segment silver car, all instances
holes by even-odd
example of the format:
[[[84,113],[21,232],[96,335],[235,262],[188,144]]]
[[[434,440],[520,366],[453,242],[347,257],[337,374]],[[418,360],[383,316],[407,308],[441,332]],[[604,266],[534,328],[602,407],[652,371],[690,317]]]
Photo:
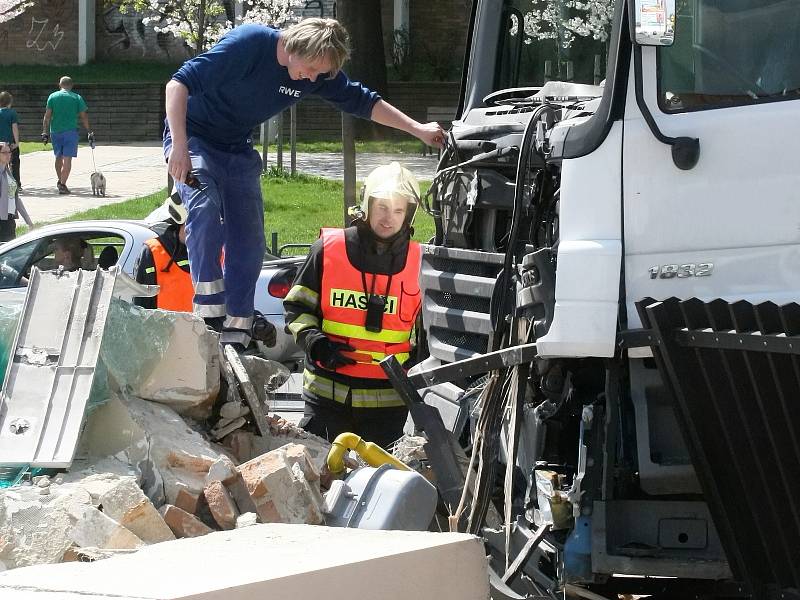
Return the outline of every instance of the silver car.
[[[24,300],[27,278],[33,266],[45,271],[57,267],[54,254],[54,246],[57,239],[78,238],[85,243],[87,249],[81,261],[81,268],[92,270],[98,267],[107,268],[117,264],[129,275],[134,276],[134,265],[146,240],[156,237],[156,232],[142,221],[114,220],[90,220],[69,222],[47,225],[33,230],[18,238],[0,245],[0,305],[20,303]],[[261,347],[262,352],[266,358],[286,363],[295,362],[302,357],[302,353],[289,334],[285,333],[282,301],[291,287],[296,273],[303,260],[302,256],[282,258],[266,254],[256,288],[255,308],[265,315],[277,328],[277,344],[272,348]]]

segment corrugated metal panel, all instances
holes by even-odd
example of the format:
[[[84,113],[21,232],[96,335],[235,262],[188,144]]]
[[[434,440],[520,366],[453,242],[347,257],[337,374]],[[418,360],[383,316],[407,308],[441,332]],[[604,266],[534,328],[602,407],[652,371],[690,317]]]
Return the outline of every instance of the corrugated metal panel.
[[[636,305],[643,324],[655,333],[654,356],[663,378],[672,392],[679,421],[735,578],[748,584],[755,598],[784,598],[800,589],[800,424],[800,306],[736,302],[669,299],[663,302],[643,301]]]
[[[35,268],[32,274],[0,397],[0,464],[56,468],[67,467],[71,464],[92,385],[110,302],[114,289],[116,270],[109,271],[41,272]]]

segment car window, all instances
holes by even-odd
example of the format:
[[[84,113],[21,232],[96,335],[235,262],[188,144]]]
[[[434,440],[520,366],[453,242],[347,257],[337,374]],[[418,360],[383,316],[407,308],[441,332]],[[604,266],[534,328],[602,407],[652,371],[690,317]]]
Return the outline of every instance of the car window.
[[[29,272],[28,267],[32,262],[40,247],[46,247],[47,241],[41,240],[34,240],[5,252],[0,255],[0,289],[16,287],[27,284],[26,276]]]
[[[683,0],[678,2],[674,44],[670,47],[659,48],[659,69],[660,107],[667,112],[708,109],[775,101],[800,99],[800,0]]]
[[[44,271],[62,268],[69,271],[80,269],[87,270],[94,270],[99,266],[106,269],[116,264],[126,242],[121,236],[100,232],[70,233],[52,235],[30,242],[3,254],[0,258],[0,287],[15,287],[27,285],[28,278],[34,266]]]

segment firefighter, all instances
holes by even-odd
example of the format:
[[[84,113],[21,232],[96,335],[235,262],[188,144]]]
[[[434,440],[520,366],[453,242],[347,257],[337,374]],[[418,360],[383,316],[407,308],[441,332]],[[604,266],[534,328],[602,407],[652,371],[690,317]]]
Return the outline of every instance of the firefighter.
[[[306,364],[303,376],[304,417],[300,426],[331,441],[340,433],[351,432],[386,448],[402,435],[407,409],[378,364],[386,355],[395,354],[401,363],[407,363],[412,353],[412,334],[420,306],[419,276],[421,257],[419,244],[411,241],[413,219],[419,202],[419,186],[411,171],[395,162],[376,168],[368,177],[362,189],[361,204],[353,224],[345,229],[323,229],[320,238],[311,247],[309,254],[284,302],[287,330],[306,352]]]
[[[190,273],[187,249],[185,243],[185,224],[187,212],[183,205],[172,201],[171,196],[157,212],[161,215],[159,222],[153,227],[159,235],[145,242],[134,268],[135,277],[138,283],[161,286],[157,297],[139,297],[134,300],[136,304],[145,308],[192,312],[193,288]]]

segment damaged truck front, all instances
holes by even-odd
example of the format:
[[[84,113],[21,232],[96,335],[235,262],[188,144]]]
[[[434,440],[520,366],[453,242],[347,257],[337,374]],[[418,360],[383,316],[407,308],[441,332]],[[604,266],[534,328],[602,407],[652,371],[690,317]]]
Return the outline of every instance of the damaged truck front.
[[[789,0],[616,0],[583,2],[512,0],[475,0],[460,105],[426,203],[438,228],[422,259],[424,359],[409,376],[472,455],[468,489],[450,522],[486,538],[491,557],[493,598],[647,594],[656,597],[797,597],[800,586],[800,435],[796,415],[800,394],[799,309],[800,189],[800,1]]]

